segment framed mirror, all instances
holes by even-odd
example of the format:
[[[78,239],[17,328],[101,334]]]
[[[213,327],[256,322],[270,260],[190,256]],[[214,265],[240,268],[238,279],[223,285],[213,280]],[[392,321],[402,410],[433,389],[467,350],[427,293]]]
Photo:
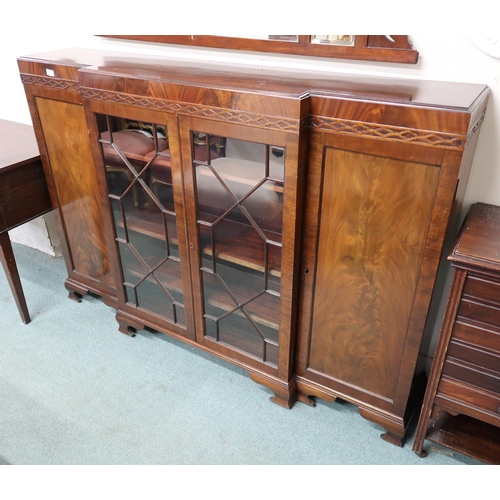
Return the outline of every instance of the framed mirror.
[[[418,52],[412,48],[407,35],[268,35],[261,38],[225,36],[199,35],[98,35],[104,37],[154,43],[183,45],[238,50],[308,56],[409,64],[415,64],[418,60]]]

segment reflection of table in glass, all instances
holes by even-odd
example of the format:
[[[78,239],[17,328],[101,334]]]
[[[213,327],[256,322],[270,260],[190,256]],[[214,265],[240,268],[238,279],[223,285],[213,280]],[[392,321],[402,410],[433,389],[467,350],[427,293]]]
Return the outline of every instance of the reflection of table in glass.
[[[4,120],[0,120],[0,258],[23,322],[27,324],[30,320],[28,311],[8,233],[8,231],[51,210],[51,204],[37,145],[32,126]]]

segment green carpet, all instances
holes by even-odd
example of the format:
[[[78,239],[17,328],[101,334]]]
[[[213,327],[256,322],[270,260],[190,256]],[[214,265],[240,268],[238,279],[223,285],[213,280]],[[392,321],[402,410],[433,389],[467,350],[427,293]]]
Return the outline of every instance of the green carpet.
[[[427,443],[428,458],[420,458],[412,452],[413,430],[402,449],[379,439],[383,430],[360,416],[356,407],[344,402],[327,403],[320,400],[314,409],[299,402],[289,411],[270,402],[271,392],[251,381],[244,371],[164,335],[141,330],[133,339],[118,332],[114,311],[103,304],[100,298],[88,296],[80,303],[69,300],[63,285],[66,274],[64,261],[20,245],[13,245],[32,321],[28,326],[22,324],[4,274],[0,271],[0,461],[13,465],[459,465],[480,463],[459,454]]]

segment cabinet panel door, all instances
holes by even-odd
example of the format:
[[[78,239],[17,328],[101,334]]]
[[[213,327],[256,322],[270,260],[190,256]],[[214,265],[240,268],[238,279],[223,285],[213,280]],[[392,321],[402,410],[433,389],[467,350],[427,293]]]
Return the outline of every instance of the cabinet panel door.
[[[307,364],[307,369],[323,376],[389,399],[394,398],[414,300],[440,172],[436,166],[327,147],[324,154],[324,166],[320,207],[321,220],[318,237],[314,298]]]
[[[71,269],[77,276],[93,280],[96,291],[114,289],[114,281],[109,256],[108,245],[103,227],[103,216],[99,201],[96,173],[92,167],[93,162],[84,110],[81,105],[36,96],[35,104],[43,135],[44,143],[50,163],[50,168],[54,181],[60,218],[62,222],[68,248]]]
[[[101,160],[106,177],[107,193],[114,223],[121,286],[120,309],[159,327],[165,327],[183,335],[194,336],[185,241],[185,232],[182,211],[182,190],[178,166],[180,161],[174,120],[165,115],[157,115],[140,118],[131,111],[121,110],[124,116],[103,112],[95,114],[99,136]]]
[[[206,121],[185,119],[180,127],[183,146],[183,166],[185,170],[187,204],[190,209],[193,286],[197,291],[198,340],[213,349],[226,352],[231,351],[231,356],[249,358],[272,369],[278,369],[282,347],[286,376],[289,360],[293,271],[295,240],[295,195],[297,187],[297,139],[287,144],[286,134],[213,123]],[[283,215],[290,206],[289,225]]]

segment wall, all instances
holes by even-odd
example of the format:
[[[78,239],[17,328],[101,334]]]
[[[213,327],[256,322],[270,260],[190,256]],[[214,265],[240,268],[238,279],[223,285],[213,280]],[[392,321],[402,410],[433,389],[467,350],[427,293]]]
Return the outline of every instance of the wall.
[[[488,111],[482,127],[466,194],[463,215],[470,204],[478,201],[500,205],[500,144],[499,138],[500,102],[500,60],[482,51],[466,35],[436,35],[434,31],[427,35],[409,35],[414,47],[421,54],[417,65],[400,65],[385,63],[373,63],[248,53],[237,53],[230,51],[156,45],[103,39],[96,36],[66,33],[63,42],[61,35],[49,32],[37,37],[12,31],[7,39],[5,34],[0,34],[1,51],[0,60],[2,71],[2,91],[0,95],[0,118],[31,123],[28,108],[18,73],[16,57],[75,46],[154,54],[193,60],[201,59],[226,62],[237,65],[242,64],[287,68],[293,71],[309,71],[354,73],[431,80],[454,81],[488,84],[492,90]],[[432,353],[446,301],[447,289],[441,300],[436,325],[424,341],[423,353]],[[447,282],[449,286],[451,273],[448,272]]]
[[[435,80],[487,83],[492,90],[487,116],[483,124],[466,197],[467,203],[478,201],[495,204],[500,204],[500,156],[500,144],[496,140],[499,135],[500,102],[497,96],[500,89],[500,60],[482,52],[465,35],[410,35],[411,41],[420,54],[419,62],[415,65],[399,65],[386,63],[353,62],[320,58],[307,58],[249,53],[236,54],[231,51],[220,51],[117,41],[105,39],[90,35],[66,35],[63,43],[60,36],[49,33],[32,38],[28,35],[12,34],[7,37],[0,33],[1,52],[0,57],[2,72],[2,91],[0,95],[0,117],[27,123],[31,122],[22,86],[19,78],[16,61],[16,57],[62,48],[76,46],[148,53],[191,59],[201,58],[238,64],[246,64],[288,68],[292,70],[358,73]]]

